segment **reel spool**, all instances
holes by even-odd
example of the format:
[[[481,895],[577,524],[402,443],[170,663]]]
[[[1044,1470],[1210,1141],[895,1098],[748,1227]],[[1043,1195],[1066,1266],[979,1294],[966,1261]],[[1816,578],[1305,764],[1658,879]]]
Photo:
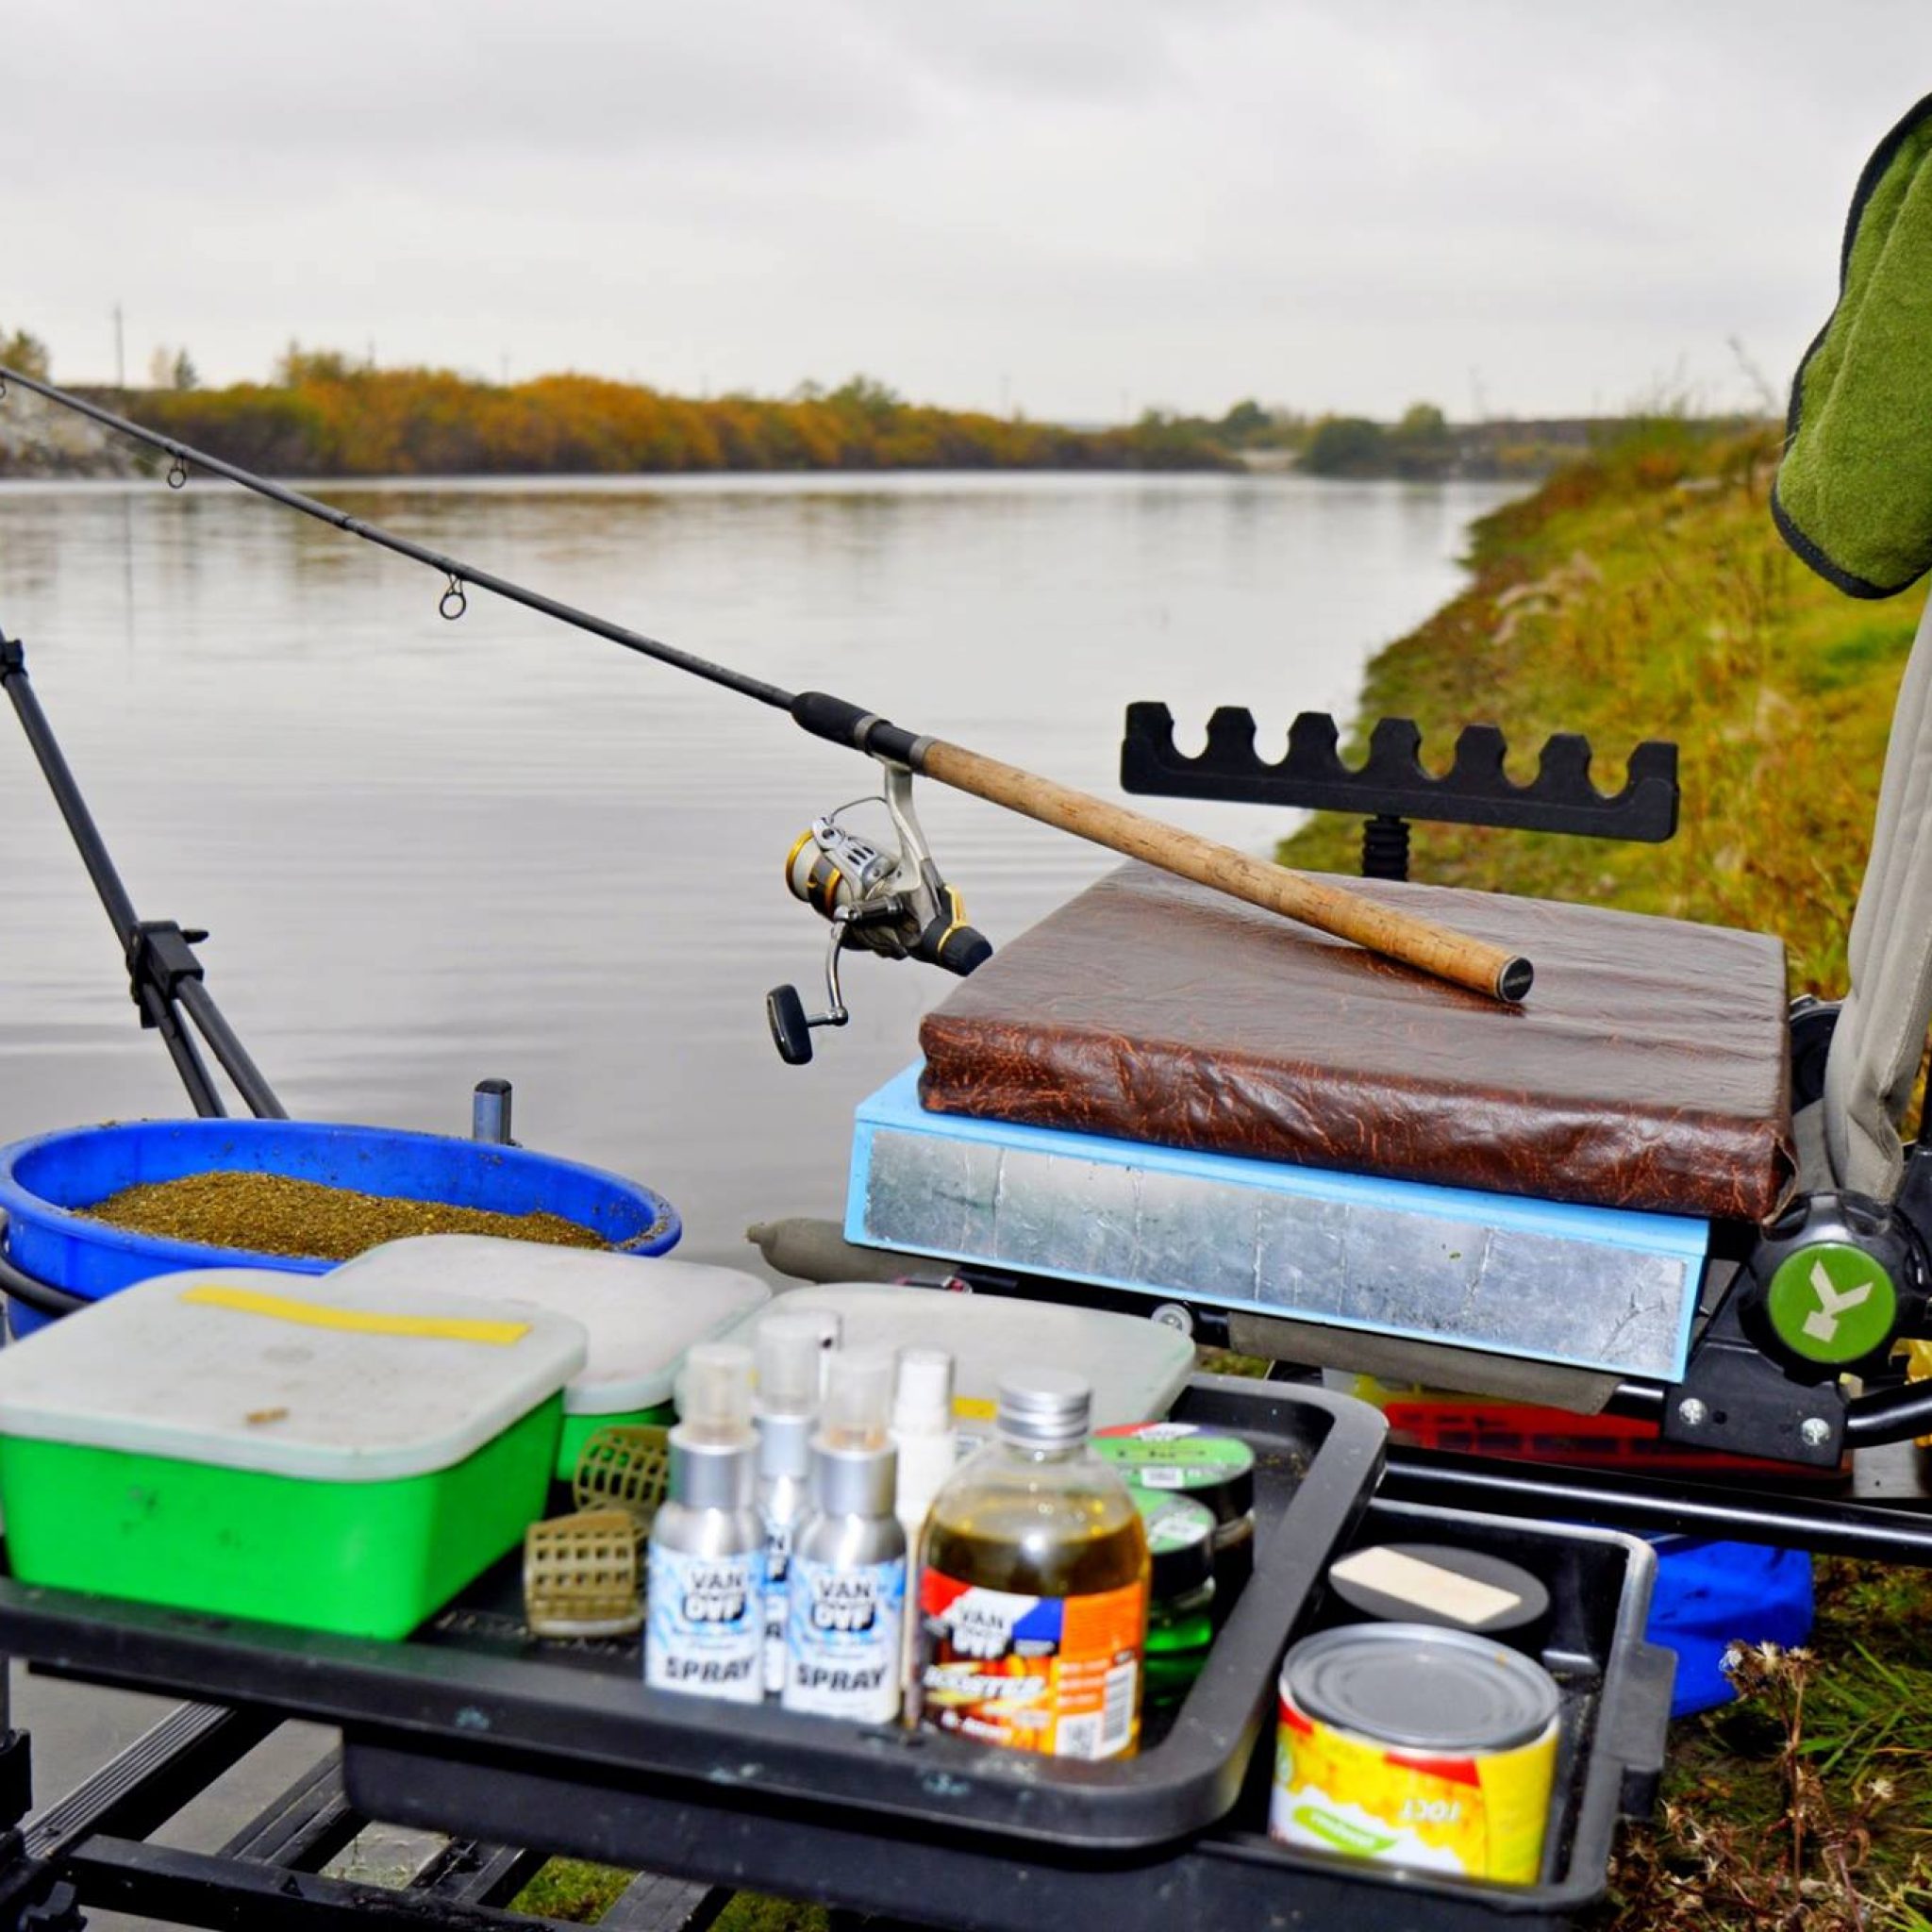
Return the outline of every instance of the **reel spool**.
[[[841,814],[871,799],[857,800],[815,820],[788,854],[784,872],[788,890],[831,925],[825,961],[826,1011],[810,1016],[795,985],[779,986],[766,995],[767,1018],[778,1055],[789,1064],[806,1064],[813,1058],[812,1029],[849,1023],[841,985],[841,954],[847,946],[858,946],[888,958],[917,958],[964,977],[991,955],[991,943],[966,922],[962,902],[940,874],[912,809],[910,770],[880,760],[886,776],[881,799],[897,839],[897,846],[868,841],[840,823]]]

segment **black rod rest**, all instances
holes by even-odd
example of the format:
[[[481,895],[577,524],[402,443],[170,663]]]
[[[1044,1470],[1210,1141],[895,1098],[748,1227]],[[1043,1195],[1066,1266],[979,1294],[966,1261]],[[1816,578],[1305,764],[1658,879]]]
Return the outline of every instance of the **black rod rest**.
[[[1364,763],[1353,769],[1341,761],[1339,726],[1330,713],[1300,712],[1290,728],[1284,757],[1265,761],[1256,750],[1257,721],[1246,708],[1220,707],[1209,717],[1204,751],[1189,757],[1175,747],[1174,714],[1162,702],[1136,702],[1127,707],[1120,762],[1121,787],[1130,793],[1260,804],[1297,809],[1352,812],[1363,815],[1362,875],[1402,881],[1408,876],[1408,824],[1465,824],[1646,842],[1665,842],[1675,835],[1679,807],[1676,744],[1646,740],[1631,752],[1624,789],[1608,795],[1592,784],[1591,742],[1576,733],[1557,733],[1544,741],[1535,779],[1520,785],[1506,771],[1507,741],[1495,725],[1471,724],[1457,737],[1450,771],[1438,777],[1421,760],[1422,735],[1413,719],[1388,717],[1374,725]]]
[[[1255,748],[1256,720],[1245,708],[1222,707],[1210,714],[1205,751],[1190,758],[1175,747],[1174,715],[1164,703],[1137,701],[1126,708],[1120,779],[1128,792],[1220,800],[1657,842],[1674,836],[1678,808],[1677,745],[1666,741],[1644,741],[1630,753],[1625,785],[1616,794],[1604,794],[1591,781],[1591,748],[1587,738],[1572,733],[1555,734],[1541,747],[1537,778],[1520,785],[1507,775],[1505,734],[1492,724],[1469,724],[1457,738],[1450,771],[1438,777],[1420,761],[1422,735],[1413,719],[1386,717],[1374,726],[1364,764],[1351,769],[1341,760],[1337,721],[1328,713],[1300,712],[1290,728],[1285,755],[1277,761],[1263,761]]]

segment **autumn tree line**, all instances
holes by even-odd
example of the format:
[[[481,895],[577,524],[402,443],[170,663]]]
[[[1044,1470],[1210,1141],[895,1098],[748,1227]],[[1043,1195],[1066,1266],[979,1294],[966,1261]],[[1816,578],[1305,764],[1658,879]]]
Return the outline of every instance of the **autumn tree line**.
[[[1199,470],[1230,467],[1232,458],[1193,427],[1156,415],[1125,427],[1091,430],[908,403],[884,385],[859,375],[830,391],[808,385],[781,400],[737,394],[698,401],[635,384],[567,373],[501,385],[445,370],[369,367],[329,351],[288,352],[269,385],[151,389],[129,395],[128,411],[144,424],[241,464],[290,475],[645,473],[933,469]]]
[[[1553,425],[1450,425],[1440,408],[1419,402],[1391,425],[1354,416],[1310,416],[1244,399],[1216,417],[1150,409],[1130,425],[1091,429],[908,402],[884,384],[860,375],[831,390],[808,383],[781,400],[743,394],[692,400],[642,385],[567,373],[504,384],[444,369],[391,368],[291,343],[267,382],[205,388],[186,349],[157,349],[143,388],[92,391],[142,423],[244,466],[288,476],[617,474],[744,471],[964,469],[1194,471],[1293,467],[1323,476],[1534,475],[1574,451],[1574,437]],[[0,329],[0,362],[44,377],[49,360],[45,345],[25,331]]]

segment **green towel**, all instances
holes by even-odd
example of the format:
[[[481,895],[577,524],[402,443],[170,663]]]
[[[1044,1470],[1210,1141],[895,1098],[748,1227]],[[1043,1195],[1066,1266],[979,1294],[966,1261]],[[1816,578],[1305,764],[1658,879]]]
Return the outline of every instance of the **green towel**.
[[[1894,595],[1932,570],[1932,96],[1926,96],[1891,129],[1865,166],[1853,199],[1842,247],[1840,297],[1831,316],[1805,356],[1793,384],[1784,453],[1773,494],[1773,512],[1781,534],[1804,562],[1842,591],[1866,599]]]

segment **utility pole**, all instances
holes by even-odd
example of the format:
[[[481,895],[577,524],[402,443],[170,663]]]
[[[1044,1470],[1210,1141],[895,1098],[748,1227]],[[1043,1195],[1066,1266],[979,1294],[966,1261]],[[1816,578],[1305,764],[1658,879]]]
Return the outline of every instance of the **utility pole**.
[[[122,304],[117,300],[112,310],[115,341],[116,372],[116,391],[125,391],[124,319]]]

